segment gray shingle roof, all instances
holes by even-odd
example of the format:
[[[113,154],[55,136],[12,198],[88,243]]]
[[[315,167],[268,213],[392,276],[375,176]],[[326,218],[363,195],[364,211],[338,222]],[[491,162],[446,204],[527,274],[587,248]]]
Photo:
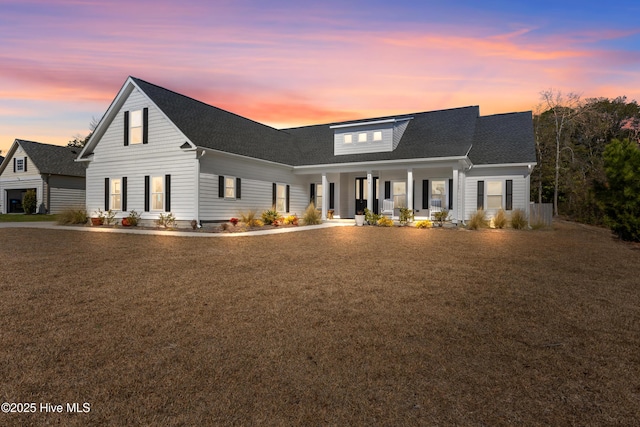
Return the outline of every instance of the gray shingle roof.
[[[78,154],[79,150],[73,149],[66,147],[35,142],[17,139],[16,141],[23,149],[29,158],[36,166],[41,174],[50,174],[72,176],[80,176],[84,177],[86,174],[86,169],[84,165],[74,161]]]
[[[299,156],[299,151],[292,138],[287,134],[281,131],[177,93],[133,77],[132,79],[149,97],[191,141],[198,146],[251,157],[283,163],[291,165],[295,164]]]
[[[474,143],[469,155],[470,160],[475,164],[532,163],[536,163],[536,155],[532,116],[531,112],[522,112],[479,117],[477,121],[474,138]]]
[[[478,106],[366,119],[366,121],[382,120],[393,118],[412,117],[396,149],[390,152],[357,154],[334,156],[334,132],[330,125],[357,123],[365,120],[358,120],[278,130],[133,77],[135,83],[196,146],[287,164],[291,166],[358,162],[465,156],[468,152],[473,164],[520,163],[535,162],[535,149],[531,113],[515,113],[480,117]]]

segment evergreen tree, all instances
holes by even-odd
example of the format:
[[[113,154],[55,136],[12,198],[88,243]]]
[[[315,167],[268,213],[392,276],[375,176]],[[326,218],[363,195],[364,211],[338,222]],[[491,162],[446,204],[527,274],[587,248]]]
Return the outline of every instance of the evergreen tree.
[[[606,215],[605,222],[621,239],[640,242],[640,149],[638,144],[627,139],[622,140],[614,139],[606,147],[604,153],[604,165],[607,182],[598,192],[599,197]]]

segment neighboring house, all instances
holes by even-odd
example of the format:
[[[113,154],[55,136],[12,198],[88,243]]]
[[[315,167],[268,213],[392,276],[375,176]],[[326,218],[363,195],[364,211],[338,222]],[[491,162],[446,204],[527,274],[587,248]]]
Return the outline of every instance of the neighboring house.
[[[113,209],[122,218],[130,209],[142,213],[142,219],[157,219],[160,213],[172,212],[179,221],[222,221],[251,209],[261,211],[274,206],[281,213],[302,213],[312,200],[326,218],[330,210],[335,218],[351,218],[364,208],[397,216],[400,206],[413,209],[417,218],[428,217],[438,210],[449,209],[452,221],[463,221],[481,207],[491,215],[498,210],[528,209],[531,172],[536,160],[531,112],[494,115],[481,117],[477,106],[277,130],[136,78],[129,77],[96,128],[92,138],[76,159],[87,164],[87,211]]]
[[[12,145],[0,167],[0,213],[23,213],[22,202],[25,193],[31,189],[35,190],[38,204],[37,213],[58,213],[67,208],[85,208],[85,165],[74,161],[79,152],[66,147],[16,139]]]

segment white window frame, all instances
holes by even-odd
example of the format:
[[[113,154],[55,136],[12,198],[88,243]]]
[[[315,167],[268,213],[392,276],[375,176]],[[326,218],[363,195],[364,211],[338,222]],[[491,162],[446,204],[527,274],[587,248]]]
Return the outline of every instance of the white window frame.
[[[235,200],[236,198],[236,181],[237,183],[236,177],[230,176],[225,176],[224,179],[224,198],[228,200]]]
[[[286,213],[286,184],[276,183],[276,200],[275,211],[282,213]]]
[[[504,181],[490,181],[486,180],[486,209],[502,209],[504,205],[505,189]],[[498,196],[500,200],[499,204],[496,203]],[[497,191],[499,188],[499,192]]]
[[[143,109],[129,112],[129,144],[139,144],[143,143],[143,138],[144,132],[143,128],[144,124],[143,115]]]
[[[24,172],[24,167],[25,159],[23,158],[16,158],[16,172]]]
[[[429,206],[433,206],[434,195],[437,195],[437,193],[434,193],[434,184],[442,182],[443,183],[442,192],[441,204],[440,208],[447,209],[448,205],[448,193],[447,195],[448,187],[448,180],[443,178],[444,179],[431,179],[429,184],[431,188],[430,189],[430,197]]]
[[[358,133],[358,142],[367,142],[367,133],[365,132],[362,132]]]
[[[166,192],[165,183],[165,176],[152,176],[150,182],[150,207],[151,211],[159,212],[165,210],[165,196],[166,198],[165,190]],[[161,191],[156,191],[156,187],[154,183],[159,182],[161,187]],[[156,198],[160,194],[160,199]],[[158,209],[158,202],[160,206]]]
[[[323,188],[322,183],[316,183],[315,186],[316,190],[315,191],[315,199],[314,203],[316,208],[321,209],[322,205],[323,192]]]
[[[353,135],[351,134],[346,134],[342,136],[344,137],[343,138],[344,144],[351,144],[353,141]]]
[[[122,211],[122,182],[120,178],[111,178],[110,181],[110,201],[109,206],[111,210],[118,211]]]
[[[378,141],[382,141],[382,131],[374,131],[373,134],[373,140],[374,142]]]
[[[407,182],[403,180],[397,180],[395,181],[391,181],[391,196],[394,202],[394,207],[397,208],[407,207]],[[395,189],[396,184],[404,184],[404,193],[396,193]],[[403,197],[405,203],[401,203],[397,200],[401,197]]]

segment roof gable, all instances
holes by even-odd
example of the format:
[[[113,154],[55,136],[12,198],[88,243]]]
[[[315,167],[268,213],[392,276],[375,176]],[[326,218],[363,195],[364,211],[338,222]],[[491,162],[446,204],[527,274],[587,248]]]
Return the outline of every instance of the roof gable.
[[[67,147],[42,143],[38,142],[16,139],[7,156],[7,165],[4,161],[0,170],[1,174],[7,166],[8,160],[12,158],[16,151],[19,145],[41,174],[63,175],[70,176],[86,176],[86,171],[85,166],[74,161],[78,153],[75,149]]]

